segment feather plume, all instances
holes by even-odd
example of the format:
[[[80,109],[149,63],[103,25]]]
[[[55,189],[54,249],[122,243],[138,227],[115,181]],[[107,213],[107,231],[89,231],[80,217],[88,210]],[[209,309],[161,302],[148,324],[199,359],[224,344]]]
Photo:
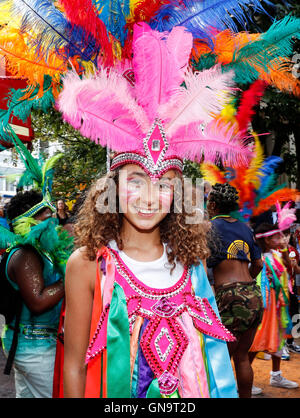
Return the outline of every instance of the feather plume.
[[[217,183],[223,184],[227,181],[221,169],[214,164],[210,163],[202,163],[200,166],[200,171],[204,179],[213,185]]]
[[[16,135],[10,127],[12,141],[14,144],[16,149],[26,168],[26,170],[20,180],[20,183],[24,184],[24,175],[28,180],[28,184],[34,184],[37,186],[41,186],[43,183],[43,178],[42,171],[39,165],[38,160],[33,157],[26,147]]]
[[[187,72],[184,78],[184,86],[180,86],[172,96],[170,103],[160,109],[159,114],[166,122],[166,133],[172,135],[182,126],[189,124],[193,122],[200,121],[207,123],[212,120],[214,115],[219,113],[222,109],[229,101],[229,93],[233,85],[232,77],[232,73],[223,74],[220,68],[214,67],[215,68],[198,73]]]
[[[98,47],[102,46],[101,47],[101,51],[105,58],[104,62],[108,65],[113,63],[113,56],[112,45],[109,40],[106,26],[105,24],[98,15],[96,1],[95,5],[91,0],[86,0],[83,2],[80,0],[59,0],[59,2],[63,7],[65,11],[66,16],[70,22],[74,26],[81,26],[88,33],[92,34],[97,43]],[[88,37],[86,41],[89,41]]]
[[[245,175],[245,187],[247,187],[250,183],[256,188],[254,189],[258,189],[260,185],[260,173],[259,171],[264,161],[264,151],[262,146],[259,140],[257,135],[255,133],[253,134],[255,141],[254,148],[253,157],[251,160],[249,167],[246,172]]]
[[[49,0],[12,0],[11,14],[13,19],[20,19],[20,33],[26,34],[29,48],[34,50],[38,58],[42,55],[43,59],[47,61],[49,51],[55,53],[65,59],[76,55],[87,61],[91,60],[93,56],[97,53],[96,42],[91,34],[87,34],[81,26],[73,25],[67,20],[62,12],[56,8],[53,2]]]
[[[272,24],[268,31],[262,34],[255,40],[251,41],[243,47],[236,51],[233,61],[224,68],[224,70],[234,69],[235,73],[235,82],[243,84],[252,82],[259,78],[263,72],[268,74],[273,68],[278,69],[281,57],[286,57],[291,55],[293,51],[293,37],[299,38],[300,34],[300,19],[292,16],[287,16],[279,21]]]
[[[148,114],[149,120],[153,121],[158,115],[158,107],[168,102],[176,87],[181,84],[183,80],[183,70],[187,64],[189,55],[192,45],[192,39],[190,34],[186,33],[184,28],[176,28],[171,32],[169,44],[165,39],[166,35],[151,30],[148,25],[143,22],[135,26],[133,53],[134,51],[133,64],[136,81],[135,86],[136,96],[139,104],[145,108]],[[172,52],[167,46],[173,47],[178,42],[182,42],[188,49],[183,52],[176,48]]]
[[[15,241],[17,236],[6,228],[4,226],[0,225],[0,249],[6,249],[10,247]]]
[[[136,150],[138,146],[142,147],[142,139],[149,128],[149,124],[147,118],[142,109],[137,104],[131,93],[126,80],[119,74],[102,70],[96,77],[89,77],[82,80],[76,73],[68,73],[64,80],[64,88],[59,97],[57,105],[62,114],[64,119],[85,136],[102,145],[118,151],[131,151]]]
[[[52,80],[49,76],[45,76],[43,88],[43,94],[41,98],[36,98],[39,88],[34,89],[31,95],[28,99],[23,99],[25,92],[26,94],[26,89],[11,89],[8,95],[7,105],[7,110],[3,116],[1,117],[1,121],[7,125],[9,121],[11,114],[19,118],[24,122],[28,118],[30,114],[32,109],[38,110],[37,109],[41,110],[45,113],[54,103],[54,98],[53,93],[51,88],[52,84]]]
[[[266,158],[262,166],[259,170],[260,187],[257,191],[257,195],[256,197],[255,204],[265,197],[278,190],[277,184],[278,174],[275,172],[276,168],[284,161],[279,157],[275,156],[271,156]],[[285,187],[283,184],[281,188]]]
[[[208,0],[204,1],[186,0],[181,1],[175,1],[170,5],[162,6],[151,23],[152,27],[162,31],[170,30],[173,26],[184,26],[193,33],[194,38],[198,38],[203,39],[207,38],[210,28],[215,28],[218,30],[223,30],[229,28],[234,31],[237,31],[236,21],[243,26],[251,20],[249,11],[253,8],[257,12],[263,13],[267,14],[260,1],[256,0],[250,2],[247,0]],[[269,1],[264,3],[272,4]]]
[[[220,122],[212,121],[202,130],[198,123],[193,123],[176,131],[176,135],[172,137],[171,147],[175,154],[183,158],[189,159],[200,162],[214,162],[218,159],[222,159],[223,163],[230,166],[241,165],[248,165],[252,153],[244,144],[244,139],[234,134],[234,127],[229,127]]]
[[[275,205],[277,201],[280,202],[295,201],[300,194],[298,190],[284,187],[274,192],[270,195],[259,201],[257,205],[253,210],[253,216],[257,216],[268,210],[274,205]]]
[[[129,0],[122,1],[118,0],[94,0],[93,2],[98,18],[102,20],[107,29],[114,37],[120,41],[123,47],[127,36],[127,30],[126,25],[130,12]],[[69,2],[72,3],[72,1]]]
[[[278,225],[280,230],[283,231],[290,228],[291,225],[295,222],[297,218],[295,214],[296,210],[295,208],[291,208],[291,202],[286,203],[282,208],[278,201],[275,203],[277,214],[277,219]]]
[[[291,72],[292,68],[292,63],[286,58],[282,58],[284,57],[278,59],[271,69],[269,73],[260,72],[260,76],[262,80],[278,89],[278,90],[289,93],[299,97],[300,95],[300,82],[298,78],[294,76]]]
[[[3,28],[0,32],[0,53],[6,56],[7,67],[10,72],[18,77],[27,79],[29,84],[33,86],[33,90],[37,86],[39,86],[38,97],[42,95],[44,80],[44,75],[48,75],[52,78],[52,83],[56,84],[60,83],[60,73],[67,70],[67,64],[58,56],[52,53],[48,55],[47,63],[41,56],[38,60],[35,51],[28,47],[23,36],[18,32],[14,30],[7,32]]]
[[[247,131],[250,123],[251,123],[252,117],[255,113],[254,107],[258,104],[264,93],[267,86],[266,83],[260,80],[257,80],[251,85],[249,89],[244,92],[241,99],[236,116],[236,119],[238,123],[240,131]]]

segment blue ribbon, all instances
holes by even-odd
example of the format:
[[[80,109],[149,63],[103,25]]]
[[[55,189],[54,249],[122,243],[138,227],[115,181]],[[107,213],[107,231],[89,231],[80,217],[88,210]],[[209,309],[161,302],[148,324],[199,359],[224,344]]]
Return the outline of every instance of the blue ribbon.
[[[206,335],[203,335],[205,343],[205,351],[207,359],[209,378],[210,394],[212,398],[236,398],[238,397],[235,379],[230,359],[226,342]],[[210,285],[208,281],[206,273],[202,264],[198,266],[192,266],[192,282],[196,297],[207,298],[207,299],[219,318],[220,318],[215,298]]]

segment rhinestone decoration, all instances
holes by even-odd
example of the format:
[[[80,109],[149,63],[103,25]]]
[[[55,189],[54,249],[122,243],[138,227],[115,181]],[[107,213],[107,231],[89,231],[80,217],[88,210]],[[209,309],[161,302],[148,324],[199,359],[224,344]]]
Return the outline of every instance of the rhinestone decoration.
[[[192,318],[195,326],[200,332],[218,339],[221,339],[227,341],[235,341],[235,338],[230,332],[222,323],[206,298],[197,297],[189,293],[185,293],[184,296],[185,304],[188,312]]]
[[[142,167],[149,176],[154,179],[160,178],[165,172],[172,169],[180,171],[182,174],[183,168],[183,162],[178,156],[169,156],[168,158],[164,158],[169,146],[163,127],[162,122],[158,119],[156,119],[147,135],[143,140],[143,144],[145,155],[143,155],[137,152],[127,152],[116,154],[112,160],[110,169],[113,170],[123,165],[127,164],[134,163]]]
[[[181,325],[177,322],[175,318],[164,318],[154,317],[148,324],[141,338],[141,346],[144,355],[149,365],[157,378],[167,371],[172,374],[175,373],[188,344],[188,339]]]
[[[165,134],[161,121],[158,119],[156,119],[150,130],[148,134],[144,139],[143,142],[145,153],[150,164],[155,171],[160,167],[165,154],[169,146]]]
[[[127,152],[115,155],[112,161],[110,169],[114,170],[119,167],[128,164],[137,164],[148,174],[150,178],[158,179],[166,172],[172,169],[179,171],[181,174],[183,171],[183,161],[179,157],[173,156],[163,159],[157,167],[150,163],[148,158],[137,152]]]
[[[163,327],[158,335],[155,340],[154,343],[157,352],[162,362],[165,362],[168,356],[174,345],[174,343],[168,331],[168,329]],[[162,350],[160,346],[160,342],[164,336],[166,336],[165,337],[169,343],[167,347],[164,352]]]
[[[162,317],[169,317],[173,315],[178,307],[175,303],[170,302],[167,298],[163,297],[156,303],[152,306],[152,311],[156,314]]]
[[[136,279],[134,275],[132,274],[119,256],[117,251],[110,249],[110,252],[114,260],[115,265],[118,272],[126,281],[129,286],[137,293],[142,297],[155,300],[159,300],[163,297],[170,298],[180,293],[186,286],[190,280],[190,276],[191,274],[190,269],[185,268],[183,274],[181,278],[172,288],[152,291],[150,289],[146,289],[140,281]]]
[[[177,388],[179,384],[179,379],[177,378],[167,371],[165,371],[158,379],[159,388],[161,393],[167,395],[171,395]]]

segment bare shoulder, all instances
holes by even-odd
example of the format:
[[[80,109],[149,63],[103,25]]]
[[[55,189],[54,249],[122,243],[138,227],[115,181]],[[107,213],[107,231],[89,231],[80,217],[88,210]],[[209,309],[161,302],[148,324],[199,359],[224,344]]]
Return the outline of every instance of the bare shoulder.
[[[86,268],[96,263],[94,262],[96,261],[91,261],[88,256],[87,253],[86,247],[80,247],[73,252],[69,258],[68,263],[67,263],[69,267],[75,268],[82,267],[86,267]]]
[[[79,281],[86,285],[88,284],[93,290],[96,277],[96,271],[97,267],[96,260],[90,260],[87,254],[86,247],[80,247],[73,252],[70,257],[67,263],[66,270],[66,281],[67,285],[71,282],[73,283]]]

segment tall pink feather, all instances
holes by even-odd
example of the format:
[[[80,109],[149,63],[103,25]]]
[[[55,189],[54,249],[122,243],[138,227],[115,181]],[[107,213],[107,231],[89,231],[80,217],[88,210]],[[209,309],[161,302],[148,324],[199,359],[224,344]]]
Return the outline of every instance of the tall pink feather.
[[[233,85],[233,72],[222,73],[221,68],[216,66],[211,69],[200,72],[193,73],[189,70],[184,77],[185,86],[179,86],[168,104],[160,107],[159,112],[160,116],[165,122],[166,133],[172,136],[182,126],[188,125],[193,122],[201,121],[206,124],[212,120],[215,114],[218,114],[229,100],[228,94],[231,90]]]
[[[233,166],[238,164],[243,165],[248,165],[252,154],[248,147],[244,144],[245,140],[234,134],[234,127],[225,125],[220,122],[216,123],[215,119],[202,129],[198,122],[192,123],[185,127],[180,128],[172,139],[170,150],[167,151],[172,155],[172,152],[178,156],[200,162],[215,162],[220,157],[228,165]]]
[[[139,107],[132,96],[127,83],[125,79],[119,74],[102,70],[97,76],[85,78],[82,81],[76,73],[69,73],[64,80],[64,89],[60,95],[57,103],[58,109],[62,112],[64,120],[80,131],[82,135],[87,137],[103,146],[108,146],[116,151],[130,151],[142,149],[142,139],[145,135],[148,129],[148,122],[142,108]]]
[[[173,29],[170,35],[169,48],[166,39],[169,34],[152,31],[146,23],[140,23],[134,26],[133,57],[133,65],[136,83],[135,86],[136,97],[139,103],[146,111],[150,121],[154,121],[157,116],[159,106],[168,102],[175,89],[181,84],[183,80],[184,70],[188,62],[189,55],[192,47],[192,38],[190,34],[186,32],[184,28],[177,28]],[[178,47],[173,51],[169,50],[178,42],[182,43],[186,49],[183,53]]]

